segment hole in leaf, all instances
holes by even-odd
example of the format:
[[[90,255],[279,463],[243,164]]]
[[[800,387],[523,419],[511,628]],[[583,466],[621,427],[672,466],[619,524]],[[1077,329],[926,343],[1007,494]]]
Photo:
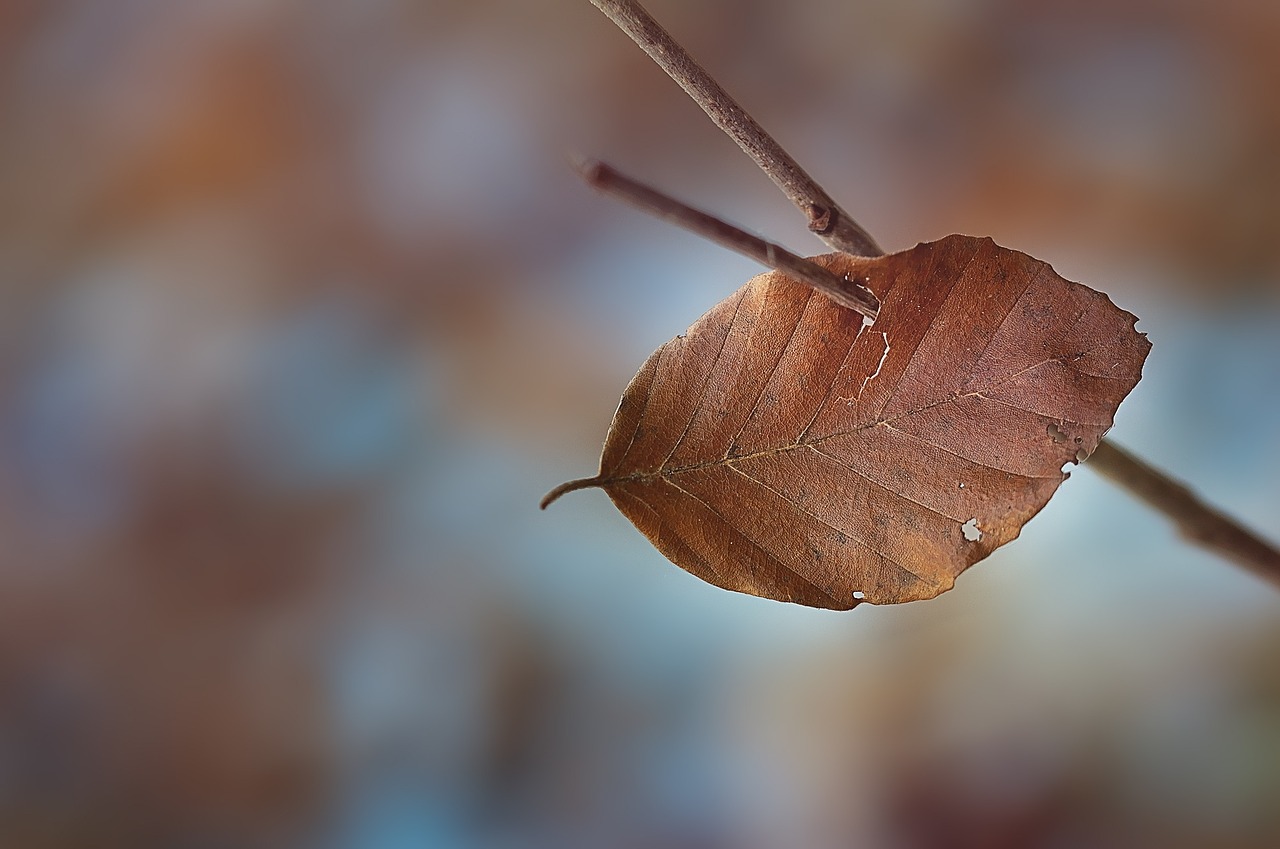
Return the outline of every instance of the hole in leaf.
[[[1065,442],[1067,438],[1067,434],[1056,424],[1052,423],[1048,425],[1047,430],[1048,435],[1052,438],[1053,442],[1059,444]]]
[[[972,542],[980,541],[982,537],[982,533],[977,524],[976,518],[971,518],[961,526],[962,532],[965,539]]]
[[[966,488],[966,484],[964,482],[959,482],[958,487],[958,488],[962,489]]]
[[[855,600],[861,600],[866,598],[865,593],[861,591],[854,591],[852,595]]]

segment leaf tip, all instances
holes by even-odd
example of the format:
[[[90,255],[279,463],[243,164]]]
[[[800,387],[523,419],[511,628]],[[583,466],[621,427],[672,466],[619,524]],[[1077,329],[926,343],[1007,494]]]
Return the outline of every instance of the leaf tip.
[[[559,485],[545,495],[540,502],[540,509],[545,510],[551,504],[565,494],[573,491],[602,485],[603,479],[598,475],[593,477],[573,480]]]

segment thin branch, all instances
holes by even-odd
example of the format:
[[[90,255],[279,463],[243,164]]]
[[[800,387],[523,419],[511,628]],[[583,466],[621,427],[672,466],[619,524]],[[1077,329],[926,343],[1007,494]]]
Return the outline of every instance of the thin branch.
[[[1237,563],[1275,584],[1280,585],[1280,550],[1231,519],[1208,506],[1186,487],[1110,442],[1102,441],[1086,464],[1171,519],[1184,538]]]
[[[856,255],[878,256],[884,253],[872,237],[855,222],[747,112],[634,0],[591,0],[603,12],[657,63],[696,102],[718,127],[733,139],[759,166],[807,218],[811,230],[835,249]]]
[[[832,272],[813,261],[799,256],[774,243],[764,240],[720,219],[686,205],[650,187],[625,176],[606,164],[593,160],[583,160],[574,164],[587,183],[601,191],[624,200],[648,212],[808,284],[844,306],[853,310],[874,321],[878,313],[879,304],[874,295],[864,287]]]

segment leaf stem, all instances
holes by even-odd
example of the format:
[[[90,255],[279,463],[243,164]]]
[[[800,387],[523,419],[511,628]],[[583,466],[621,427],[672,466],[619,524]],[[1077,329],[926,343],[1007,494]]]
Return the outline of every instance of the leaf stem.
[[[590,159],[575,161],[575,166],[584,179],[594,188],[624,200],[648,212],[808,284],[847,308],[852,309],[874,321],[880,305],[874,295],[864,287],[832,272],[812,261],[799,256],[774,243],[764,240],[714,216],[691,207],[651,187],[625,176],[607,164]]]
[[[575,491],[602,485],[605,479],[598,475],[593,477],[574,480],[561,484],[546,494],[540,502],[540,507],[543,511],[552,503],[565,494]]]
[[[807,218],[811,230],[833,248],[854,255],[881,256],[884,252],[871,236],[852,219],[801,167],[670,35],[636,0],[590,0],[640,47],[699,105],[712,121],[747,153]]]
[[[1170,518],[1184,538],[1241,565],[1274,584],[1280,585],[1280,550],[1231,519],[1204,503],[1189,489],[1138,458],[1108,441],[1102,441],[1086,462],[1087,466],[1094,469],[1141,500]]]

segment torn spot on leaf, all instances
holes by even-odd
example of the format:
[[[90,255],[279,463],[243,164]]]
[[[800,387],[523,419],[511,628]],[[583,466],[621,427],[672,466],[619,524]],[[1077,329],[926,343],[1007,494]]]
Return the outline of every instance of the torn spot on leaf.
[[[1056,424],[1050,423],[1047,428],[1048,435],[1050,436],[1055,444],[1060,444],[1066,441],[1068,435]]]
[[[889,355],[891,347],[886,332],[880,332],[883,338],[884,346],[883,351],[874,371],[871,374],[864,378],[859,390],[857,398],[860,399],[869,382],[879,376]]]

